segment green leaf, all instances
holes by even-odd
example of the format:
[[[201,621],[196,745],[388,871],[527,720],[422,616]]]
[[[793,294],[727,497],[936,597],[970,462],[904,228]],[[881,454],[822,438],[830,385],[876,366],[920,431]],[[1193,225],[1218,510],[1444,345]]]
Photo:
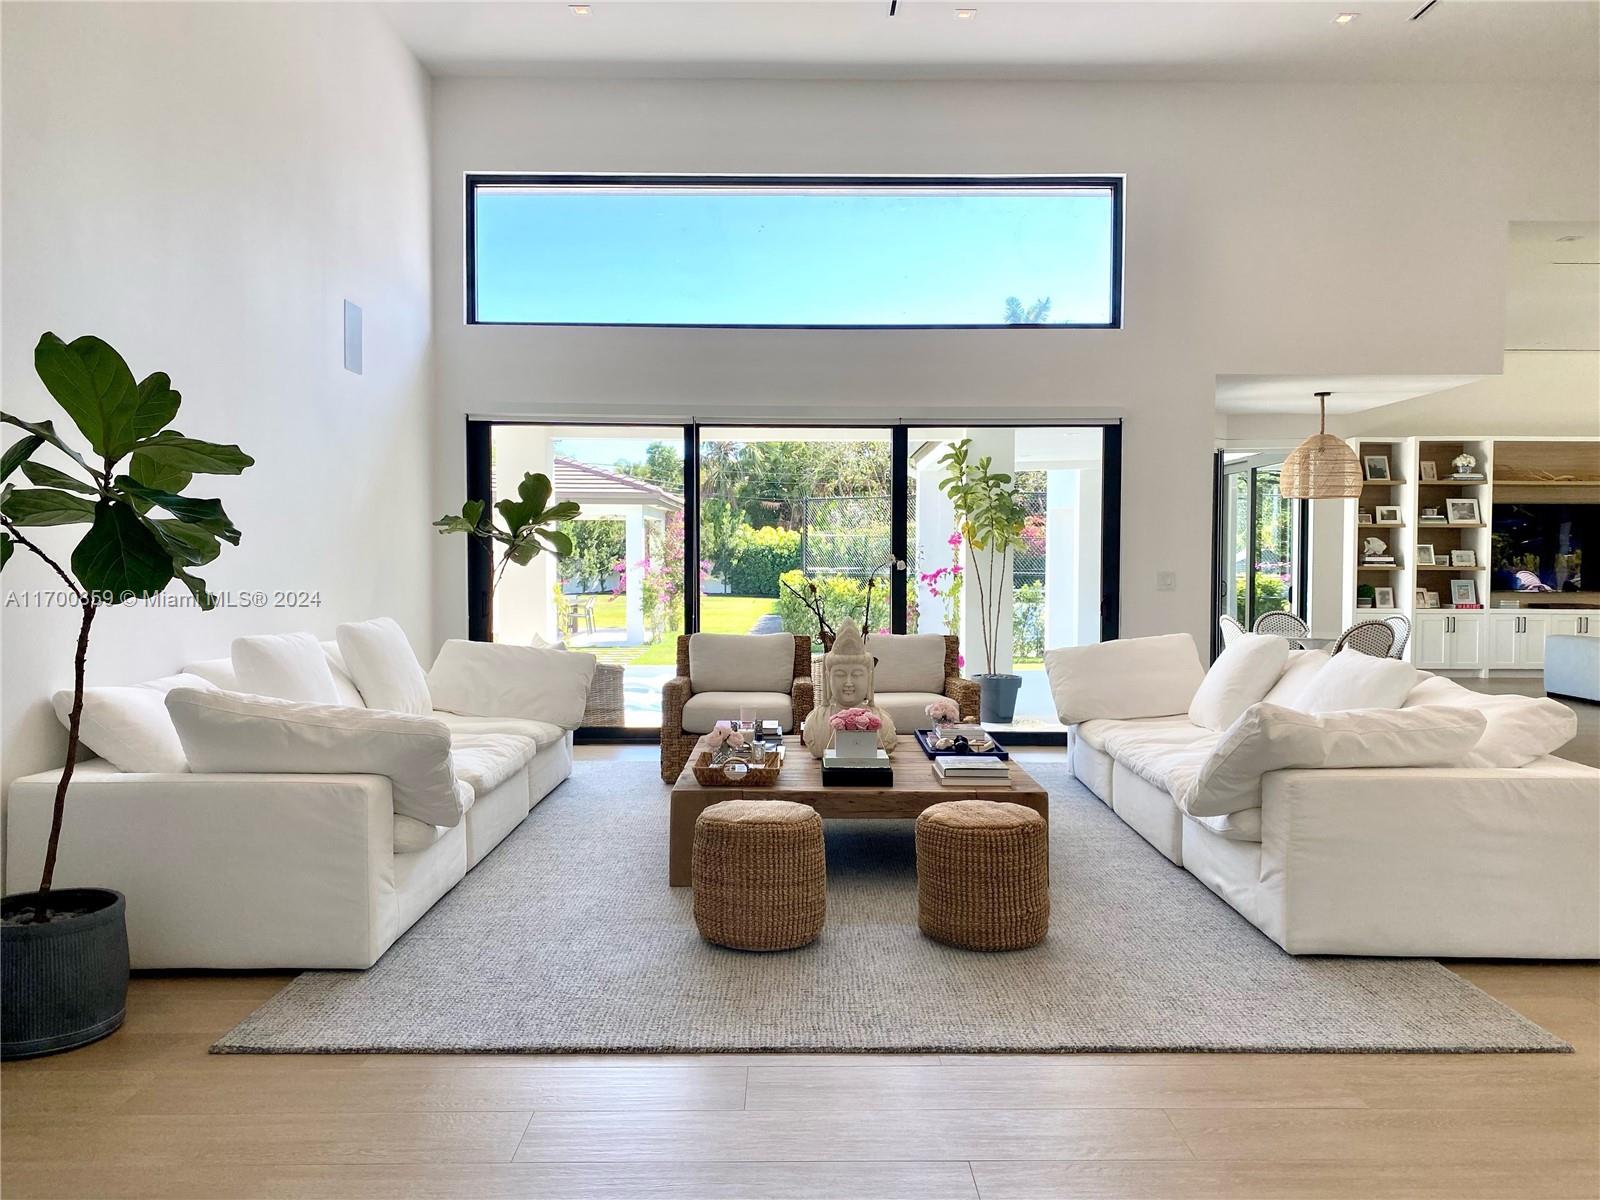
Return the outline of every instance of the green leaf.
[[[482,519],[486,503],[480,499],[473,499],[465,502],[462,507],[460,516],[474,528],[478,526]]]
[[[189,574],[184,569],[176,569],[174,573],[176,578],[183,582],[194,597],[202,611],[212,611],[216,605],[216,597],[209,592],[203,580]]]
[[[8,562],[14,552],[15,544],[9,534],[0,534],[0,569]]]
[[[573,542],[570,536],[564,532],[558,531],[548,531],[541,534],[543,540],[550,550],[559,557],[570,557],[573,553]]]
[[[98,475],[76,451],[61,440],[55,432],[52,421],[28,422],[8,413],[0,412],[0,421],[20,428],[54,446],[80,465],[91,475]]]
[[[131,426],[135,438],[146,438],[161,431],[174,419],[181,404],[181,394],[172,388],[170,377],[164,372],[155,372],[137,384],[137,405],[132,415]]]
[[[31,482],[44,487],[56,487],[86,495],[94,496],[99,494],[95,487],[46,464],[30,461],[23,464],[22,469],[24,476]]]
[[[236,445],[219,444],[191,438],[171,430],[158,433],[136,443],[132,448],[136,456],[143,456],[146,462],[169,469],[176,469],[198,474],[239,474],[256,461]]]
[[[30,434],[22,438],[6,449],[0,461],[0,479],[8,478],[17,468],[25,463],[36,449],[45,442],[40,434]]]
[[[12,489],[6,497],[3,506],[3,515],[17,526],[49,526],[91,522],[95,517],[96,507],[94,501],[57,489],[39,488],[35,489]]]
[[[181,492],[193,479],[192,473],[181,468],[163,464],[140,452],[135,452],[129,460],[129,474],[136,480],[147,487],[174,493]]]
[[[530,539],[513,544],[505,555],[510,561],[520,566],[525,566],[540,553],[541,548],[536,540]]]
[[[35,370],[51,394],[87,439],[97,455],[114,460],[122,457],[138,438],[140,400],[131,370],[118,352],[98,337],[83,336],[68,344],[49,331],[42,336],[35,350]]]
[[[543,515],[543,522],[548,523],[576,519],[580,512],[580,505],[574,501],[564,501],[550,507]]]
[[[200,526],[177,520],[163,519],[149,519],[147,524],[170,552],[175,564],[204,565],[215,559],[221,553],[221,545],[216,535]]]
[[[72,553],[71,562],[73,573],[85,590],[97,597],[115,601],[130,598],[147,598],[161,593],[175,576],[170,552],[130,506],[122,501],[102,499],[95,506],[93,525]]]
[[[116,476],[113,485],[135,508],[140,503],[164,509],[182,521],[198,526],[235,545],[239,543],[241,536],[240,531],[232,525],[219,500],[184,496],[146,487],[126,475]]]
[[[549,477],[541,473],[526,473],[519,484],[518,489],[519,497],[532,508],[536,515],[542,515],[553,491],[553,484]]]

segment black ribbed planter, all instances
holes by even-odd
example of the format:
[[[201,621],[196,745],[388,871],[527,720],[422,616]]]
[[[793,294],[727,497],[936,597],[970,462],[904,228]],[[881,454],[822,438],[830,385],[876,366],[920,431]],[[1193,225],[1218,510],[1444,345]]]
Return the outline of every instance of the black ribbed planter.
[[[0,925],[0,1058],[7,1060],[35,1057],[83,1046],[106,1036],[121,1026],[125,1012],[129,967],[124,895],[110,889],[66,888],[10,895],[0,901],[0,917],[7,919],[21,910],[43,906],[75,915],[41,924]]]

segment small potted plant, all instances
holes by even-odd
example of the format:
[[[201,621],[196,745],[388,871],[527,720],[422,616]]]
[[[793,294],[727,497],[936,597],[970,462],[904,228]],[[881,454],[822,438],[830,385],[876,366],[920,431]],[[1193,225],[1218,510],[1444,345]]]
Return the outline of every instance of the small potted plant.
[[[878,734],[882,727],[882,720],[871,708],[853,707],[837,711],[829,717],[829,726],[833,731],[832,746],[838,758],[853,759],[876,759],[878,747]]]
[[[948,727],[960,721],[960,714],[955,701],[944,696],[926,705],[925,714],[930,720],[935,739],[949,739]]]
[[[217,500],[182,494],[196,474],[238,474],[254,462],[236,446],[196,440],[169,428],[182,400],[162,371],[137,382],[121,355],[102,339],[85,336],[68,343],[47,331],[35,349],[38,378],[88,442],[91,454],[82,455],[59,436],[50,420],[31,422],[1,411],[0,420],[24,434],[5,450],[0,471],[0,564],[8,563],[19,546],[38,558],[60,580],[79,616],[64,767],[57,785],[39,888],[0,900],[0,1006],[4,1029],[0,1057],[11,1059],[54,1053],[97,1041],[122,1023],[129,971],[124,896],[111,888],[53,886],[68,792],[78,756],[91,626],[100,608],[160,596],[176,578],[186,586],[201,610],[213,609],[215,600],[193,572],[242,539]],[[34,540],[39,526],[88,525],[66,562]],[[34,458],[47,448],[58,456],[61,468]],[[18,471],[32,487],[16,487],[9,480]]]

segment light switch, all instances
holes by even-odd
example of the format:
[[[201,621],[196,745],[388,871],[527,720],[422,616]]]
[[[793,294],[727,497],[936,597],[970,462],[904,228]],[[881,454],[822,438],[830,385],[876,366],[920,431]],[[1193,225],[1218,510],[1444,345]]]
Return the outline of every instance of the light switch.
[[[1156,590],[1163,592],[1172,592],[1177,590],[1177,578],[1176,571],[1158,571],[1156,575]]]
[[[358,375],[363,373],[362,334],[362,309],[346,299],[344,303],[344,368]]]

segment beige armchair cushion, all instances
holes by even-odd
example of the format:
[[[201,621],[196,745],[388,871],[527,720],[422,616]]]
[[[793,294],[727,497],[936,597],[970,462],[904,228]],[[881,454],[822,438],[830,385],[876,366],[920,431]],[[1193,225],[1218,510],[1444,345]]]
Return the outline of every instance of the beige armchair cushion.
[[[696,633],[689,640],[690,678],[694,692],[782,692],[787,699],[794,678],[795,638],[790,634],[718,634]]]
[[[877,706],[888,715],[894,724],[897,734],[910,735],[914,730],[930,728],[932,724],[926,714],[926,709],[929,704],[943,697],[937,692],[910,691],[906,692],[888,692],[879,690],[876,694]]]
[[[913,634],[891,635],[873,634],[866,639],[867,650],[878,660],[874,675],[874,688],[877,693],[922,692],[940,694],[944,688],[946,641],[943,634]]]
[[[792,696],[787,692],[755,691],[696,691],[685,704],[682,713],[682,728],[684,732],[697,734],[709,732],[718,720],[738,719],[742,714],[753,720],[776,720],[785,732],[792,732]]]

